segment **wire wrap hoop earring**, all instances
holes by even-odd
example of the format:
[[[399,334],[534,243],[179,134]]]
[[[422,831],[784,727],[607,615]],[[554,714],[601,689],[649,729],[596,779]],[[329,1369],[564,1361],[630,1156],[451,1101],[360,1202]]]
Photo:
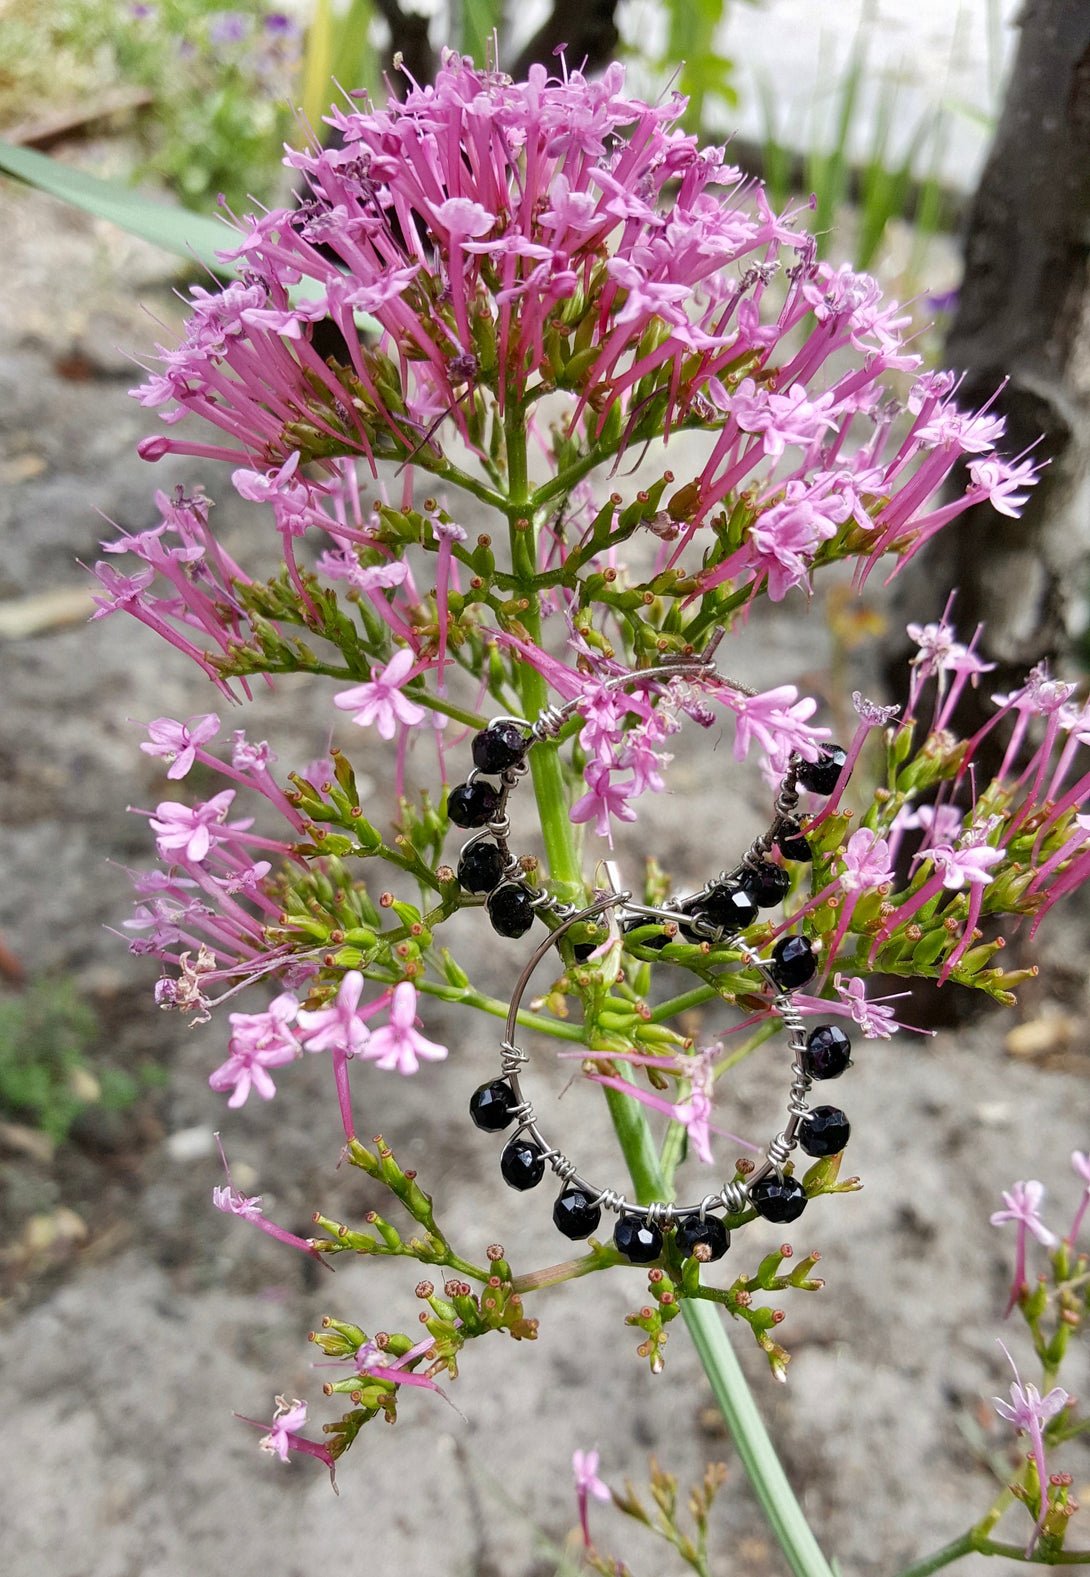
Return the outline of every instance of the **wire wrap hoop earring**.
[[[791,993],[812,979],[818,968],[811,942],[800,933],[780,936],[766,959],[740,936],[764,908],[779,905],[791,887],[788,872],[770,856],[775,849],[784,860],[810,860],[811,852],[798,816],[801,790],[827,795],[835,789],[847,757],[839,746],[824,746],[815,762],[792,752],[775,796],[771,821],[734,867],[720,872],[696,892],[655,905],[637,902],[610,872],[613,889],[582,909],[532,887],[510,845],[509,799],[528,769],[530,750],[560,733],[589,703],[584,695],[545,710],[534,722],[507,715],[495,718],[472,740],[473,770],[447,797],[450,819],[474,834],[462,848],[456,875],[466,890],[484,894],[491,923],[502,936],[521,937],[539,913],[552,928],[530,957],[513,988],[501,1051],[499,1077],[477,1088],[469,1107],[476,1126],[495,1133],[516,1125],[499,1161],[504,1181],[521,1192],[537,1187],[549,1167],[563,1185],[552,1215],[560,1232],[576,1240],[596,1232],[604,1210],[615,1213],[614,1243],[631,1262],[648,1263],[661,1254],[664,1232],[674,1231],[683,1253],[714,1260],[727,1250],[731,1235],[718,1213],[733,1219],[755,1213],[782,1224],[798,1218],[807,1203],[803,1185],[785,1169],[796,1147],[813,1156],[836,1154],[846,1143],[851,1129],[845,1114],[831,1106],[811,1108],[807,1100],[814,1080],[838,1076],[850,1063],[850,1041],[835,1025],[819,1024],[809,1035]],[[690,942],[727,943],[769,988],[771,1009],[786,1031],[791,1064],[784,1125],[767,1143],[762,1161],[750,1176],[730,1180],[697,1201],[680,1205],[665,1199],[642,1204],[584,1177],[573,1160],[545,1138],[520,1076],[530,1060],[514,1039],[523,996],[536,966],[574,925],[609,912],[619,934],[659,921],[661,941],[647,941],[652,951],[677,933]],[[620,674],[599,683],[597,695],[680,678],[756,694],[719,674],[712,660],[712,647],[702,656]],[[576,959],[588,958],[598,943],[577,944]]]

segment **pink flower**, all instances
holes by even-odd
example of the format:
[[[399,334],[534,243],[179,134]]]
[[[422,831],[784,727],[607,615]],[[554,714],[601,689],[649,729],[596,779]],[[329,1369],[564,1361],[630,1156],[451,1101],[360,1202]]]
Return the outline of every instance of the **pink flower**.
[[[1003,1191],[1001,1195],[1007,1208],[990,1215],[990,1224],[998,1226],[1012,1221],[1016,1226],[1016,1261],[1013,1281],[1005,1316],[1009,1315],[1026,1288],[1026,1255],[1027,1233],[1031,1233],[1043,1246],[1054,1247],[1059,1240],[1039,1219],[1039,1211],[1046,1192],[1044,1185],[1037,1180],[1017,1181],[1009,1191]]]
[[[306,1404],[294,1399],[290,1402],[278,1395],[275,1399],[276,1407],[271,1425],[267,1426],[256,1420],[237,1415],[242,1421],[267,1431],[259,1443],[261,1449],[279,1457],[282,1462],[287,1462],[291,1451],[317,1458],[329,1469],[332,1484],[336,1492],[335,1463],[331,1450],[319,1443],[310,1440],[298,1433],[305,1421],[307,1409]]]
[[[868,829],[859,829],[850,838],[842,851],[841,858],[845,867],[838,877],[841,888],[847,892],[862,892],[893,881],[894,876],[889,855],[889,844]]]
[[[269,1432],[259,1443],[261,1449],[277,1456],[285,1464],[288,1460],[292,1434],[302,1428],[306,1421],[307,1403],[296,1400],[289,1402],[279,1395],[276,1399],[276,1409]]]
[[[1066,1242],[1074,1243],[1087,1209],[1090,1205],[1090,1154],[1074,1151],[1071,1156],[1071,1164],[1077,1175],[1083,1180],[1084,1188],[1072,1225],[1066,1236]]]
[[[189,718],[184,724],[168,718],[155,719],[147,725],[150,742],[141,743],[140,750],[150,755],[169,757],[171,762],[166,775],[171,780],[183,778],[194,764],[197,748],[215,737],[219,730],[220,722],[216,714],[203,714]]]
[[[234,1030],[228,1045],[229,1058],[209,1076],[209,1086],[216,1091],[234,1089],[227,1106],[234,1109],[244,1105],[252,1087],[264,1101],[275,1096],[276,1088],[267,1070],[293,1061],[301,1052],[300,1045],[289,1027],[298,1013],[298,1000],[288,991],[275,998],[265,1013],[255,1015],[232,1013],[229,1018]]]
[[[415,657],[409,648],[401,648],[384,669],[373,671],[371,680],[335,695],[334,703],[339,709],[353,712],[352,721],[363,727],[374,723],[381,738],[385,740],[393,739],[398,722],[412,726],[422,721],[426,715],[425,709],[402,695],[401,689],[414,665]]]
[[[217,1132],[216,1137],[227,1178],[227,1185],[213,1188],[212,1197],[213,1206],[225,1213],[234,1214],[251,1223],[278,1241],[302,1251],[332,1269],[320,1254],[314,1242],[292,1233],[268,1220],[263,1213],[261,1196],[247,1197],[232,1185],[228,1164]]]
[[[992,457],[987,459],[969,463],[968,471],[974,486],[982,490],[996,511],[1010,517],[1017,518],[1029,496],[1028,492],[1019,492],[1018,488],[1032,486],[1037,480],[1037,464],[1032,461],[1011,462]]]
[[[411,982],[402,980],[394,989],[388,1024],[372,1031],[365,1056],[380,1069],[410,1075],[418,1071],[419,1059],[433,1061],[445,1059],[449,1049],[424,1037],[415,1029],[417,993]]]
[[[572,806],[569,819],[578,824],[593,821],[596,835],[612,841],[610,817],[627,822],[635,821],[637,812],[626,802],[635,790],[634,782],[620,783],[613,781],[611,775],[616,769],[606,759],[589,763],[584,774],[589,790]]]
[[[227,813],[235,797],[235,790],[223,790],[207,801],[191,807],[178,802],[161,802],[156,808],[156,814],[149,823],[155,833],[158,853],[165,860],[180,857],[193,864],[200,864],[220,840],[212,829],[226,824]],[[250,819],[229,824],[232,830],[246,829],[250,824]]]
[[[977,835],[971,832],[966,834],[959,847],[938,844],[926,851],[941,874],[942,886],[950,890],[959,890],[971,884],[986,885],[994,879],[989,868],[1003,858],[1004,851],[982,842],[968,841]]]
[[[297,1015],[297,1022],[307,1051],[341,1050],[350,1056],[360,1055],[371,1034],[358,1007],[365,979],[359,971],[347,971],[341,982],[336,999],[326,1008],[314,1010],[300,1010]]]
[[[1001,1340],[1000,1345],[1011,1364],[1015,1377],[1010,1389],[1010,1404],[997,1397],[992,1401],[1001,1418],[1013,1424],[1017,1431],[1029,1435],[1040,1488],[1040,1511],[1025,1552],[1026,1560],[1030,1559],[1048,1511],[1048,1480],[1042,1427],[1068,1404],[1069,1394],[1061,1388],[1055,1387],[1043,1397],[1032,1384],[1023,1385],[1013,1358]]]
[[[735,713],[736,723],[734,754],[737,760],[744,760],[751,745],[755,740],[770,757],[780,757],[794,750],[808,761],[816,761],[820,753],[819,740],[829,737],[830,730],[809,725],[806,721],[817,709],[817,701],[809,697],[799,698],[795,685],[784,685],[754,696],[747,696],[737,691],[722,691],[721,700]]]
[[[588,1521],[588,1497],[592,1496],[601,1502],[607,1502],[612,1499],[611,1490],[597,1475],[600,1454],[595,1450],[585,1452],[577,1450],[573,1453],[572,1464],[581,1526],[586,1547],[590,1548],[592,1544]]]

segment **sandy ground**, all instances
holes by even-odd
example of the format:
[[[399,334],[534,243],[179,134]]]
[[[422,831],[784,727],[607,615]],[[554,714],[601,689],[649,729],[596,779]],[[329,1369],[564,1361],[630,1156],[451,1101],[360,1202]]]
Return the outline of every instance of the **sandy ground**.
[[[128,911],[123,865],[148,861],[146,825],[124,809],[163,798],[167,786],[132,721],[204,712],[214,701],[198,673],[129,620],[87,622],[76,603],[34,635],[3,639],[0,732],[0,933],[30,973],[71,974],[100,1008],[110,1055],[133,1066],[151,1057],[167,1081],[128,1115],[85,1125],[51,1163],[0,1151],[0,1195],[10,1268],[29,1219],[73,1211],[87,1231],[83,1243],[38,1254],[31,1277],[10,1283],[0,1329],[0,1524],[6,1577],[265,1577],[342,1570],[546,1577],[576,1519],[569,1474],[572,1449],[598,1447],[606,1479],[643,1481],[651,1452],[688,1484],[711,1458],[727,1461],[731,1477],[713,1516],[713,1569],[727,1577],[783,1572],[680,1324],[662,1377],[651,1377],[622,1318],[646,1299],[639,1271],[589,1279],[541,1295],[536,1345],[491,1338],[467,1351],[451,1408],[428,1394],[406,1396],[396,1429],[373,1423],[341,1466],[339,1500],[314,1463],[284,1467],[256,1450],[256,1432],[231,1416],[268,1417],[274,1392],[311,1398],[315,1421],[330,1416],[305,1336],[327,1312],[375,1328],[414,1321],[413,1265],[344,1263],[329,1277],[208,1205],[220,1172],[210,1135],[219,1126],[249,1192],[263,1192],[270,1216],[303,1231],[315,1206],[351,1222],[377,1201],[362,1178],[335,1170],[339,1131],[327,1066],[316,1057],[287,1071],[278,1100],[230,1114],[205,1082],[226,1041],[224,1025],[191,1030],[151,1007],[152,970],[106,930]],[[1041,934],[1047,973],[1025,998],[1030,1017],[1054,1008],[1075,1016],[1072,1044],[1035,1064],[1003,1051],[1015,1015],[987,1014],[962,1031],[863,1045],[841,1092],[855,1127],[850,1158],[864,1191],[817,1205],[789,1236],[798,1253],[820,1248],[826,1291],[792,1298],[780,1336],[794,1356],[787,1386],[777,1387],[745,1329],[732,1328],[745,1367],[822,1543],[848,1574],[876,1577],[961,1532],[993,1495],[986,1458],[1007,1444],[982,1400],[1008,1387],[999,1333],[1026,1359],[1028,1343],[1000,1323],[1012,1245],[986,1224],[1004,1186],[1031,1175],[1048,1184],[1061,1229],[1075,1203],[1068,1152],[1088,1146],[1084,999],[1085,922],[1069,914]],[[132,529],[153,523],[153,487],[203,480],[227,538],[249,553],[264,541],[260,516],[231,500],[225,476],[211,465],[145,467],[133,454],[148,418],[124,393],[133,376],[125,351],[147,346],[157,331],[140,306],[169,315],[168,268],[159,256],[37,196],[5,186],[0,359],[0,622],[44,594],[78,593],[104,527],[97,511]],[[499,1239],[519,1270],[561,1257],[541,1199],[500,1189],[493,1146],[464,1117],[466,1095],[494,1065],[492,1029],[436,1010],[424,1030],[452,1045],[451,1059],[413,1082],[359,1068],[357,1108],[444,1203],[442,1221],[471,1257]],[[692,756],[679,759],[646,838],[683,879],[706,868],[703,844],[760,816],[761,790]],[[733,665],[742,676],[831,687],[823,625],[789,611],[753,624]],[[245,726],[272,739],[283,764],[311,759],[325,743],[330,684],[298,682],[255,704]],[[609,1508],[593,1508],[601,1547],[623,1554],[639,1577],[682,1568]],[[485,977],[499,985],[523,954],[462,929]],[[600,1112],[582,1118],[581,1153],[605,1153],[610,1140]],[[383,794],[391,768],[355,737],[352,752]],[[782,1234],[756,1226],[746,1234],[745,1263]],[[1086,1391],[1086,1347],[1071,1357],[1069,1389]],[[1086,1449],[1068,1461],[1078,1486],[1090,1480]],[[760,1094],[756,1075],[738,1089],[742,1110]]]

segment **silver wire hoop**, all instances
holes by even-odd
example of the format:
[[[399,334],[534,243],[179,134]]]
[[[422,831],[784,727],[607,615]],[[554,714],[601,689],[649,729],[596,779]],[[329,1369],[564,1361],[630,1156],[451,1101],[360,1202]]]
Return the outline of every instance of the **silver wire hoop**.
[[[501,1050],[500,1077],[474,1091],[469,1110],[478,1127],[495,1132],[516,1124],[500,1160],[505,1181],[521,1191],[538,1185],[548,1164],[563,1186],[553,1212],[557,1227],[572,1239],[592,1235],[604,1209],[618,1216],[613,1242],[634,1263],[649,1263],[662,1253],[664,1231],[675,1230],[683,1250],[706,1259],[721,1257],[731,1235],[715,1211],[733,1219],[751,1210],[775,1222],[795,1220],[807,1202],[802,1185],[784,1169],[798,1146],[811,1156],[837,1154],[851,1130],[843,1113],[833,1107],[811,1108],[808,1098],[815,1078],[835,1077],[849,1065],[849,1038],[833,1025],[819,1025],[808,1035],[791,993],[815,975],[817,965],[808,939],[786,932],[766,960],[740,936],[761,908],[779,905],[791,885],[784,868],[767,858],[775,846],[787,860],[811,858],[797,815],[802,787],[824,795],[833,792],[846,759],[840,747],[825,747],[816,765],[792,753],[775,797],[771,822],[734,867],[709,880],[699,891],[655,905],[637,902],[608,865],[612,888],[581,909],[529,885],[523,864],[510,849],[508,799],[528,769],[531,748],[557,736],[588,701],[579,695],[560,706],[547,708],[534,722],[511,716],[495,717],[473,740],[475,768],[447,797],[451,820],[474,831],[461,850],[457,878],[469,891],[488,892],[487,909],[494,928],[502,935],[522,936],[539,913],[551,929],[532,954],[513,987]],[[727,943],[770,989],[772,1010],[787,1032],[792,1072],[784,1125],[767,1144],[763,1160],[751,1175],[733,1179],[693,1203],[630,1201],[623,1192],[597,1186],[582,1175],[573,1159],[547,1141],[520,1077],[530,1059],[514,1039],[522,1000],[535,967],[573,926],[608,912],[621,934],[651,922],[680,929],[688,940]],[[613,676],[598,689],[621,690],[657,680],[683,678],[731,688],[752,697],[755,692],[721,676],[712,661],[713,641],[704,655]],[[599,944],[577,945],[576,960],[585,959]],[[814,1039],[825,1037],[818,1054]]]

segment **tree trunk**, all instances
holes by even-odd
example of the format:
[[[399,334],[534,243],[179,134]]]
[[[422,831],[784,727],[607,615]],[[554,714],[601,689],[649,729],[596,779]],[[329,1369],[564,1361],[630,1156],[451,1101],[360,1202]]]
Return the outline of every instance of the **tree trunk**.
[[[961,408],[980,405],[999,390],[993,407],[1007,418],[1006,454],[1015,455],[1041,437],[1033,454],[1049,462],[1020,520],[1010,520],[981,504],[944,531],[903,578],[899,601],[906,616],[931,620],[940,613],[949,588],[958,588],[955,618],[963,635],[985,621],[982,650],[1000,666],[990,689],[1020,683],[1028,665],[1069,652],[1086,627],[1090,566],[1090,7],[1085,0],[1027,0],[1020,19],[1021,37],[1000,123],[968,218],[964,278],[944,364],[965,374],[957,400]]]

